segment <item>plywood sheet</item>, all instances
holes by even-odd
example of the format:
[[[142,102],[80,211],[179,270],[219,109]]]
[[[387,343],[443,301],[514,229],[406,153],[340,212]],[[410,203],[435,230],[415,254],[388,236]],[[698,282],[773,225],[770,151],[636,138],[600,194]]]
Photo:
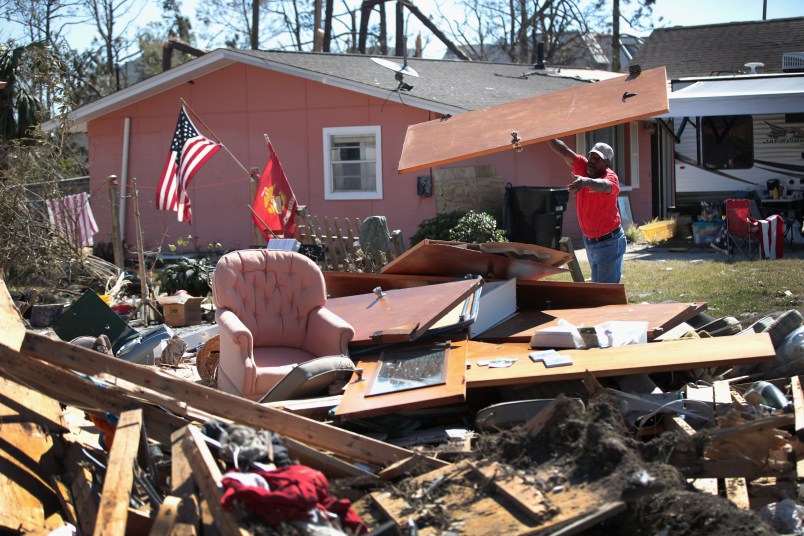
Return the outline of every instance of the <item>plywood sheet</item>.
[[[514,258],[503,254],[491,253],[469,248],[467,244],[458,242],[453,243],[423,240],[382,268],[381,273],[449,276],[462,277],[468,274],[473,274],[492,279],[510,279],[537,280],[560,273],[568,272],[568,270],[528,259]]]
[[[629,75],[549,93],[479,110],[409,126],[405,138],[398,168],[400,174],[492,153],[513,149],[512,132],[516,131],[524,146],[578,133],[623,123],[669,112],[668,85],[664,66],[645,71],[637,76]]]
[[[329,299],[326,306],[330,310],[348,322],[356,330],[350,345],[365,345],[409,341],[413,341],[435,324],[437,320],[454,308],[482,285],[482,280],[475,278],[415,288],[384,291],[384,297],[380,297],[373,293]]]
[[[466,347],[451,347],[447,344],[447,359],[446,380],[444,384],[372,396],[367,396],[372,385],[372,379],[376,377],[380,356],[368,357],[358,362],[357,368],[363,371],[360,375],[354,374],[347,385],[342,399],[335,413],[336,418],[341,419],[361,418],[397,412],[401,408],[409,410],[440,406],[463,402],[466,396],[465,374],[466,370]]]
[[[629,375],[764,362],[775,360],[775,351],[769,335],[765,333],[758,334],[727,336],[711,338],[656,342],[600,349],[578,350],[560,350],[560,354],[572,356],[573,365],[546,369],[542,363],[533,363],[528,356],[530,350],[529,343],[492,343],[469,340],[452,343],[457,347],[466,346],[470,368],[466,371],[467,387],[474,388],[519,385],[583,378],[587,371],[597,377]],[[509,368],[492,368],[479,366],[477,362],[502,357],[517,358],[516,362]]]
[[[561,319],[578,326],[590,326],[609,321],[648,321],[648,341],[652,340],[661,334],[705,309],[705,304],[673,303],[661,303],[659,304],[623,304],[567,309],[550,309],[542,311],[522,309],[514,316],[483,333],[479,338],[488,341],[528,342],[535,330],[557,325]]]

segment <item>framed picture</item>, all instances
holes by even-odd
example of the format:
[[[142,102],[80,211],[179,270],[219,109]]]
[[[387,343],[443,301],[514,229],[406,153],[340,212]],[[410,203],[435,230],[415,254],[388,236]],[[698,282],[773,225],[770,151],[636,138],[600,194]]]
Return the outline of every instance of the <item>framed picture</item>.
[[[400,351],[390,351],[382,352],[366,392],[365,396],[374,396],[445,384],[447,380],[448,360],[449,353],[447,344],[423,348]]]

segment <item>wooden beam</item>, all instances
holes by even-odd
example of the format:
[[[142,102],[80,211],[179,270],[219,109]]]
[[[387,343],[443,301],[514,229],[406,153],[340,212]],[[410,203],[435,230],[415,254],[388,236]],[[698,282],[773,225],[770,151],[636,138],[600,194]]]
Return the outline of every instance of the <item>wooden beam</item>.
[[[184,401],[188,405],[222,418],[257,428],[273,430],[312,446],[326,450],[357,460],[384,466],[413,455],[411,451],[303,417],[261,405],[252,401],[158,372],[149,367],[135,364],[34,333],[28,331],[22,346],[22,353],[62,367],[90,374],[106,373],[123,378],[138,385],[148,386],[149,390]],[[433,467],[443,466],[447,463],[431,458],[426,458]]]
[[[193,472],[196,482],[204,497],[214,517],[215,523],[222,536],[239,536],[247,534],[246,530],[241,529],[230,511],[224,509],[221,503],[222,491],[222,482],[223,476],[214,457],[205,442],[197,426],[189,425],[185,429],[184,438],[182,444],[182,450]]]
[[[143,420],[142,410],[137,409],[125,412],[120,415],[115,434],[114,442],[110,451],[104,484],[94,530],[94,536],[117,536],[125,533],[129,505],[134,477],[134,467],[141,442],[141,436]]]
[[[0,345],[15,350],[19,350],[26,331],[18,309],[14,303],[10,295],[4,280],[0,276]]]
[[[577,259],[573,245],[569,237],[562,237],[559,242],[559,249],[572,255],[572,258],[568,264],[574,282],[585,282],[585,279],[579,263]]]

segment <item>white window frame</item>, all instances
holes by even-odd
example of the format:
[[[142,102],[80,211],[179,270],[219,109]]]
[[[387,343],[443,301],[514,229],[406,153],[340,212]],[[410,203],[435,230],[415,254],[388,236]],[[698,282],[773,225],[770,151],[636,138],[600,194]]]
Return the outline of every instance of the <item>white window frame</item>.
[[[353,126],[351,127],[328,127],[323,129],[324,169],[324,200],[370,200],[383,198],[381,126]],[[375,164],[376,184],[376,190],[372,192],[333,192],[333,180],[331,154],[331,148],[330,144],[333,136],[346,135],[365,135],[367,134],[374,135],[376,147],[376,160]]]

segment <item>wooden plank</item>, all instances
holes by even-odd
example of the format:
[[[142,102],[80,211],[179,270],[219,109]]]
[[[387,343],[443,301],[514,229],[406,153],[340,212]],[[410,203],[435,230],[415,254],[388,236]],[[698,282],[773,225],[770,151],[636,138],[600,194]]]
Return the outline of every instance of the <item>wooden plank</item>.
[[[343,398],[335,413],[337,419],[353,419],[397,412],[401,408],[408,410],[427,408],[463,402],[466,397],[465,373],[466,369],[466,347],[453,348],[449,346],[446,350],[447,371],[444,384],[406,390],[373,396],[369,395],[372,382],[378,372],[379,362],[365,359],[358,362],[357,368],[362,369],[362,373],[355,372],[347,385]]]
[[[517,307],[523,310],[566,309],[581,307],[590,307],[628,303],[623,284],[593,283],[581,283],[561,281],[529,280],[517,280]],[[419,287],[439,283],[454,281],[456,277],[450,276],[420,275],[410,274],[388,274],[323,271],[328,294],[331,298],[370,293],[378,286],[384,290]]]
[[[0,490],[0,527],[11,533],[40,531],[52,522],[47,521],[51,513],[59,511],[59,496],[50,477],[56,469],[52,453],[57,449],[50,432],[60,432],[60,423],[49,427],[47,423],[57,423],[60,410],[58,402],[26,387],[6,379],[0,379]],[[59,523],[64,524],[59,516]]]
[[[159,508],[156,518],[149,533],[150,536],[160,536],[169,535],[172,531],[177,521],[179,509],[182,499],[175,496],[167,496],[163,501]]]
[[[554,509],[541,491],[535,486],[526,482],[518,475],[504,474],[500,472],[500,466],[498,462],[492,462],[481,466],[470,463],[470,467],[488,483],[492,484],[501,494],[527,514],[530,518],[539,523],[549,516]]]
[[[78,467],[72,475],[71,488],[74,504],[76,505],[79,524],[83,534],[91,534],[94,532],[95,522],[97,515],[97,506],[94,501],[91,487],[93,479],[91,472],[85,467]]]
[[[726,494],[727,498],[739,508],[745,510],[750,510],[750,501],[748,493],[746,479],[744,478],[726,478],[725,481]]]
[[[696,489],[704,493],[717,496],[718,494],[718,478],[695,478],[693,479],[688,479],[688,482]]]
[[[667,80],[664,66],[642,72],[639,76],[628,75],[520,100],[409,126],[406,134],[398,167],[399,173],[405,173],[502,151],[513,150],[513,131],[517,132],[523,146],[666,113],[669,109]]]
[[[517,280],[517,305],[519,309],[524,310],[567,309],[581,307],[590,307],[628,303],[623,284],[603,283],[588,283],[549,281]]]
[[[164,445],[170,444],[170,433],[186,425],[186,420],[167,413],[163,410],[127,396],[110,387],[102,387],[89,380],[60,367],[34,359],[24,358],[18,353],[0,346],[0,374],[15,377],[66,404],[73,404],[86,408],[94,408],[101,412],[107,411],[118,414],[138,406],[143,409],[150,437]]]
[[[132,364],[120,359],[49,338],[32,332],[27,332],[22,349],[23,355],[89,374],[105,373],[124,378],[133,383],[148,386],[149,390],[184,401],[188,407],[193,407],[215,416],[257,428],[281,431],[283,435],[344,456],[351,459],[384,466],[412,455],[411,451],[303,417],[272,408],[198,384],[175,378],[145,366]],[[445,463],[428,457],[428,462],[437,467]],[[746,343],[751,340],[745,336]]]
[[[326,304],[326,308],[346,321],[355,328],[355,334],[349,345],[364,345],[415,340],[435,324],[437,320],[472,294],[484,283],[481,279],[475,278],[422,287],[386,291],[384,296],[380,297],[373,293],[329,299]]]
[[[0,275],[0,345],[4,346],[13,350],[19,350],[25,335],[25,328],[21,317],[19,311],[10,295],[4,279]]]
[[[464,244],[450,245],[424,239],[382,268],[380,273],[448,276],[463,277],[468,274],[479,275],[487,279],[519,279],[538,280],[549,276],[567,272],[568,270],[528,260],[521,260],[491,253],[487,253],[467,248]]]
[[[528,343],[490,343],[470,340],[452,343],[457,346],[466,345],[471,367],[466,371],[467,387],[473,388],[517,385],[582,378],[586,370],[598,377],[648,373],[763,362],[775,360],[775,351],[768,333],[673,341],[584,350],[562,350],[561,353],[572,357],[573,365],[546,369],[541,363],[534,363],[527,357],[531,350]],[[476,362],[481,359],[493,359],[500,357],[512,357],[518,360],[509,368],[497,368],[479,367]]]
[[[143,421],[142,410],[137,409],[124,412],[120,415],[116,429],[114,441],[109,456],[94,532],[95,536],[108,535],[112,536],[125,533],[129,505],[134,477],[134,467],[141,442],[141,437]]]
[[[572,256],[572,260],[568,264],[574,282],[584,282],[585,278],[582,271],[579,263],[575,254],[575,251],[571,241],[568,237],[562,237],[559,242],[559,249],[568,253]]]
[[[559,324],[561,319],[577,326],[591,326],[608,321],[644,321],[648,323],[648,340],[651,341],[665,331],[698,313],[704,306],[700,304],[672,303],[643,304],[621,304],[567,309],[529,310],[521,310],[515,315],[484,332],[478,339],[489,341],[529,342],[534,331]]]
[[[360,478],[367,482],[376,482],[380,480],[378,476],[352,464],[339,459],[324,452],[314,449],[303,443],[290,438],[284,437],[283,443],[292,457],[299,460],[299,463],[317,468],[328,475],[337,477]]]
[[[247,531],[239,527],[231,512],[224,509],[221,503],[222,491],[222,482],[223,476],[213,456],[203,438],[199,429],[193,425],[188,425],[185,430],[185,435],[182,444],[182,450],[192,468],[195,480],[203,495],[210,510],[213,514],[216,526],[223,536],[235,536],[246,535]]]
[[[178,497],[181,501],[178,510],[177,519],[173,527],[173,532],[182,534],[197,533],[200,529],[200,510],[196,494],[196,488],[191,466],[183,452],[182,445],[184,438],[184,428],[174,432],[171,438],[171,491],[173,496]]]

